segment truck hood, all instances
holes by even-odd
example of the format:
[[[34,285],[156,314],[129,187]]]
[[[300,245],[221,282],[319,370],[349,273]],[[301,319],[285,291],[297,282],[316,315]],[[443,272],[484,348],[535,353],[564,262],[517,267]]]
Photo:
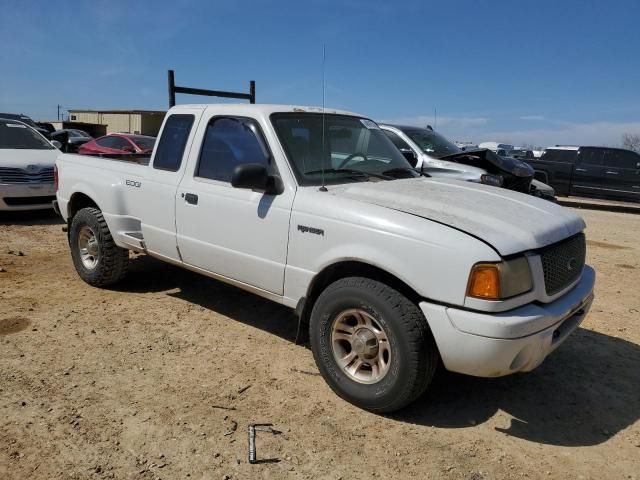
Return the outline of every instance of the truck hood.
[[[330,187],[329,192],[337,196],[367,203],[421,217],[460,230],[489,244],[502,255],[509,255],[543,247],[562,240],[582,231],[585,227],[584,221],[568,209],[548,201],[500,188],[454,180],[430,178],[407,179],[353,184]]]
[[[53,167],[57,157],[60,151],[54,148],[49,150],[39,149],[0,149],[0,168],[20,168],[24,169],[31,164],[41,168],[46,167]]]

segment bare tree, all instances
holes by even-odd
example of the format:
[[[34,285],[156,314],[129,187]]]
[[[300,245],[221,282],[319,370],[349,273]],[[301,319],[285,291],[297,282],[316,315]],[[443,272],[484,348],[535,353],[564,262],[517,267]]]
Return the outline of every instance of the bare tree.
[[[622,146],[627,149],[636,151],[640,153],[640,134],[623,133],[622,138]]]

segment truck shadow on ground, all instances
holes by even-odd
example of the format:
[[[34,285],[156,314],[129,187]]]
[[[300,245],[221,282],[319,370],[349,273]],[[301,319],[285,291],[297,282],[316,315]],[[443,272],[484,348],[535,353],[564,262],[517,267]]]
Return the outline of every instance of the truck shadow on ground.
[[[505,420],[504,427],[495,427],[495,431],[534,442],[562,446],[586,446],[600,444],[640,419],[640,345],[579,327],[558,350],[548,357],[542,365],[532,372],[493,379],[477,378],[440,371],[430,391],[419,400],[393,417],[402,421],[441,428],[468,428],[491,419],[500,410],[515,418]]]
[[[168,295],[202,307],[248,325],[278,336],[290,342],[295,342],[297,330],[297,319],[291,309],[235,287],[187,270],[162,262],[145,255],[131,259],[128,273],[124,280],[111,288],[124,293],[140,293],[169,291]]]
[[[41,225],[49,225],[64,224],[63,219],[52,210],[34,210],[32,211],[6,211],[0,212],[0,225],[22,225],[26,226]]]
[[[640,346],[622,339],[580,328],[534,372],[493,379],[476,378],[440,371],[427,393],[407,408],[387,417],[401,422],[440,428],[470,428],[488,421],[501,411],[513,417],[494,429],[507,435],[539,443],[562,446],[586,446],[600,444],[636,422],[640,416]],[[116,288],[123,292],[166,292],[175,297],[293,342],[296,338],[297,320],[290,309],[209,278],[142,256],[132,262],[129,276]]]

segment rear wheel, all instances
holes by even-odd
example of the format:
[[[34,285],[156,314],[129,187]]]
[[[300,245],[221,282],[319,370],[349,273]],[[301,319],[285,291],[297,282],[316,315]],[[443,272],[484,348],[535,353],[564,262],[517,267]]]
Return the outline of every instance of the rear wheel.
[[[312,349],[317,366],[330,387],[341,397],[362,408],[377,412],[390,412],[404,407],[422,394],[432,380],[439,362],[439,354],[425,318],[418,307],[398,291],[380,282],[366,278],[351,277],[339,280],[328,286],[317,300],[313,308],[310,321],[310,335]]]
[[[128,250],[120,248],[116,245],[105,221],[101,211],[95,208],[84,208],[77,212],[73,218],[69,232],[69,241],[73,263],[80,277],[88,284],[100,287],[115,283],[124,277],[128,266],[129,254]]]

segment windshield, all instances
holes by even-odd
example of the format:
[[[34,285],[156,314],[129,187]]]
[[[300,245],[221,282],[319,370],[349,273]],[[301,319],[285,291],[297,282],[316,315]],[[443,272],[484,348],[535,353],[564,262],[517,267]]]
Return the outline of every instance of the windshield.
[[[20,123],[0,120],[0,149],[35,149],[50,150],[55,148],[43,137],[31,128]]]
[[[533,154],[529,152],[531,151],[525,150],[512,150],[509,152],[509,156],[511,156],[515,158],[520,158],[524,159],[533,157]]]
[[[325,184],[375,180],[387,180],[419,176],[400,152],[374,122],[361,118],[335,114],[297,113],[272,114],[272,121],[278,136],[283,145],[300,185],[322,185],[323,169]]]
[[[433,131],[426,129],[417,129],[403,129],[404,133],[412,139],[422,151],[432,157],[439,158],[461,152],[462,150],[443,136]]]
[[[0,119],[6,119],[17,120],[26,124],[32,127],[36,127],[36,125],[30,117],[23,115],[18,114],[0,113]]]
[[[81,130],[72,129],[68,130],[71,136],[89,138],[91,138],[90,135],[83,131]]]
[[[128,137],[142,150],[152,150],[154,146],[156,138],[152,137],[138,136]]]

